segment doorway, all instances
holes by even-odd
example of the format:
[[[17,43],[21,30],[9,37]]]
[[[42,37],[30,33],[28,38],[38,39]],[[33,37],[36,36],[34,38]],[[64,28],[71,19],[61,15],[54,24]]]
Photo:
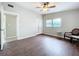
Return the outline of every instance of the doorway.
[[[19,27],[18,29],[19,25],[19,22],[18,24],[19,20],[19,14],[12,12],[4,11],[3,7],[0,12],[0,19],[1,23],[0,26],[1,24],[0,30],[1,34],[0,32],[1,36],[0,43],[1,47],[1,51],[2,49],[3,51],[4,43],[9,42],[16,40],[17,40],[18,34]]]
[[[16,30],[16,26],[17,16],[16,15],[6,14],[5,13],[5,17],[4,15],[6,22],[6,31],[5,35],[6,33],[6,37],[5,41],[8,42],[12,41],[17,40]]]
[[[17,40],[17,32],[18,24],[17,26],[18,20],[17,22],[18,18],[18,14],[11,12],[5,12],[4,14],[5,26],[5,40],[3,41],[8,42],[10,42],[16,40]]]

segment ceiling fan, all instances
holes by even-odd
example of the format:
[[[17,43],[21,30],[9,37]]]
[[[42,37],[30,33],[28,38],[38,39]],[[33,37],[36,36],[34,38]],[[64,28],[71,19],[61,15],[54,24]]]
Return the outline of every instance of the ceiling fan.
[[[57,6],[53,3],[47,2],[43,2],[41,3],[40,4],[37,8],[40,8],[44,11],[48,11],[49,8],[53,8]]]

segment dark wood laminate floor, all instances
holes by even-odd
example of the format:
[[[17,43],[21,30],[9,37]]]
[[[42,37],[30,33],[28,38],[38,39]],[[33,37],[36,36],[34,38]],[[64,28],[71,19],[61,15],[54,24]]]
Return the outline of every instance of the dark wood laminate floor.
[[[78,43],[76,44],[77,43],[73,44],[68,41],[60,39],[57,39],[49,36],[43,35],[39,35],[34,37],[33,37],[21,40],[19,40],[11,42],[5,44],[4,47],[3,51],[0,51],[0,55],[5,56],[78,56],[79,54],[79,44]]]

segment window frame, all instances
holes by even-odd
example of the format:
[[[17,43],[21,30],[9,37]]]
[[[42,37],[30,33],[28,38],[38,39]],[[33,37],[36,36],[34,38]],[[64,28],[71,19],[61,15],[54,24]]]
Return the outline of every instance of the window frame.
[[[62,24],[61,20],[62,22],[61,18],[54,18],[53,21],[53,23],[57,23],[56,20],[57,22],[58,20],[58,25],[54,24],[52,24],[52,27],[57,28],[61,27],[61,22]]]

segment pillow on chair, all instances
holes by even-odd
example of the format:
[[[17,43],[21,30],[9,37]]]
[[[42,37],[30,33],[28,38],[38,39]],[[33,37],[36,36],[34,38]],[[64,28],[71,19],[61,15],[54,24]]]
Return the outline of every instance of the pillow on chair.
[[[71,35],[77,35],[78,37],[79,33],[79,29],[78,28],[74,28],[76,29],[73,29],[71,33],[73,34]]]

